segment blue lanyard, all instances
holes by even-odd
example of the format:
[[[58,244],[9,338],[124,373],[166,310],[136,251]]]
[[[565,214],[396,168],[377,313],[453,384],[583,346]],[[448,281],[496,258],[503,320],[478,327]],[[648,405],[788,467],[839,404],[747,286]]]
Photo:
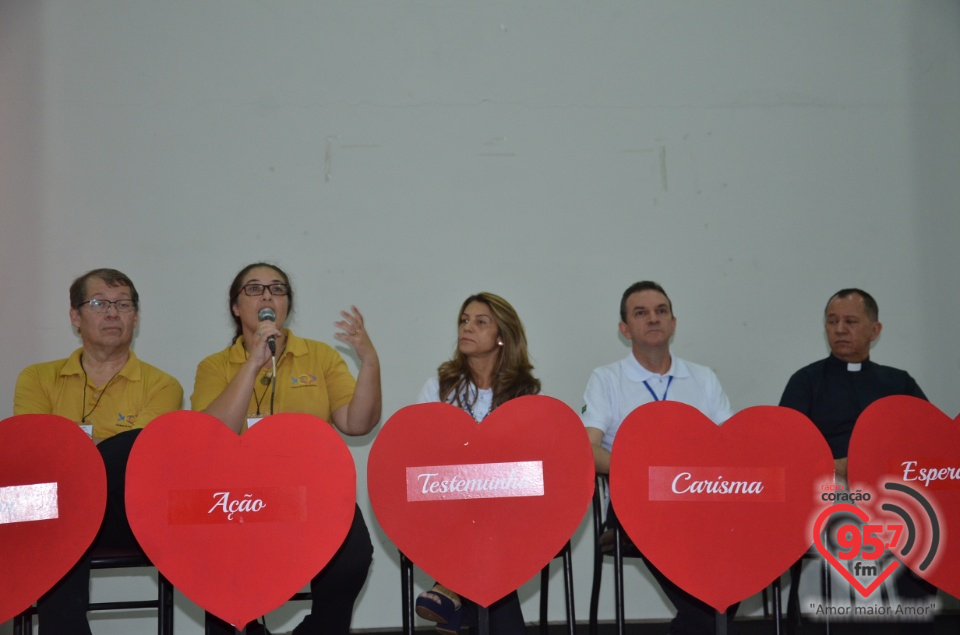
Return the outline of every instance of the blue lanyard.
[[[659,401],[666,400],[669,390],[671,384],[674,377],[671,375],[668,379],[667,386],[662,397],[658,397],[646,380],[642,381],[650,393],[655,401]]]

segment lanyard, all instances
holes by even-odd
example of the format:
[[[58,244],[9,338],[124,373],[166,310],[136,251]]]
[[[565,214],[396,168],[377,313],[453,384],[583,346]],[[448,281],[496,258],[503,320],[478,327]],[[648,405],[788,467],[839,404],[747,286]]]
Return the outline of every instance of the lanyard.
[[[658,397],[646,380],[642,381],[652,396],[654,401],[662,401],[667,399],[668,392],[674,376],[669,376],[666,388],[662,397]]]

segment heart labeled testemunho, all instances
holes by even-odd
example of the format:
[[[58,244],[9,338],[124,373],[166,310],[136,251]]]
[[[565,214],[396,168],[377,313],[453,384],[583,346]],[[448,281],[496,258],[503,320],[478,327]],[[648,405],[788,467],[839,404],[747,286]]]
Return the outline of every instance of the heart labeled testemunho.
[[[373,445],[368,459],[368,485],[373,510],[387,535],[403,553],[434,580],[485,607],[521,586],[557,555],[582,521],[594,488],[594,464],[590,443],[579,417],[566,404],[547,396],[526,396],[504,403],[478,424],[472,417],[451,405],[435,403],[410,406],[399,410],[386,422]]]

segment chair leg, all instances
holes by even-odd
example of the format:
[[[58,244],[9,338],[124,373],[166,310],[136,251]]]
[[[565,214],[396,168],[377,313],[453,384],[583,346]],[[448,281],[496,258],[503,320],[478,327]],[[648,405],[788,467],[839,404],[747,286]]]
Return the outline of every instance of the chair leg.
[[[477,630],[480,635],[491,635],[489,613],[489,608],[478,605],[477,609],[478,617],[478,626]]]
[[[849,599],[851,610],[855,606],[857,593],[853,585],[849,585]],[[853,574],[852,570],[853,566],[852,562],[847,562],[847,569]]]
[[[830,609],[832,606],[832,600],[831,577],[830,567],[825,559],[821,559],[822,573],[822,592],[826,608],[824,618],[825,634],[830,635]]]
[[[403,631],[404,635],[413,635],[415,627],[413,591],[414,591],[413,568],[413,564],[402,552],[400,555],[401,573],[401,587],[402,615]]]
[[[28,613],[22,614],[14,619],[14,628],[13,635],[32,635],[33,631],[33,612],[26,612]]]
[[[567,617],[568,635],[576,635],[576,625],[574,595],[572,560],[571,546],[569,541],[565,546],[563,552],[564,583],[565,589],[565,598]]]
[[[624,599],[623,582],[623,558],[621,538],[621,528],[617,523],[614,529],[614,537],[615,543],[614,547],[615,589],[615,613],[617,625],[617,631],[618,635],[625,635]]]
[[[173,625],[174,601],[172,584],[158,571],[158,635],[173,635],[174,631]]]
[[[790,567],[790,589],[788,594],[787,609],[787,618],[792,627],[799,626],[801,622],[801,613],[799,609],[799,586],[803,561],[802,558]]]
[[[727,635],[727,618],[725,614],[715,610],[715,631],[716,635]]]
[[[604,556],[601,543],[601,538],[604,527],[604,512],[605,498],[604,494],[607,490],[607,475],[596,475],[592,504],[592,519],[594,543],[594,557],[589,620],[589,635],[598,635],[598,617],[602,567]]]
[[[890,600],[888,591],[885,583],[880,585],[881,598],[881,602],[882,606],[886,607],[890,607]],[[885,558],[881,558],[879,561],[880,571],[884,570],[889,560]]]
[[[593,577],[591,592],[590,610],[589,619],[589,635],[598,635],[598,617],[599,599],[600,593],[603,555],[598,541],[594,546],[594,554]]]
[[[548,635],[548,603],[549,595],[550,561],[541,571],[540,604],[540,618],[539,627],[540,635]]]
[[[781,625],[782,612],[781,581],[780,576],[772,583],[772,600],[774,616],[775,630],[775,635],[781,635],[782,631],[782,623]]]

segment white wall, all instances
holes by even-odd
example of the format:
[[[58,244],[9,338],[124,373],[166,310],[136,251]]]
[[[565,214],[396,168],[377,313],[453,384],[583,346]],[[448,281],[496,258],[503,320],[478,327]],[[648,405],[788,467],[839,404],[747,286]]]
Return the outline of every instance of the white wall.
[[[247,261],[273,259],[292,273],[299,304],[293,325],[298,334],[331,342],[339,309],[355,304],[363,310],[383,362],[385,416],[412,401],[422,383],[454,349],[456,311],[466,294],[489,289],[512,301],[524,320],[544,391],[577,408],[590,369],[626,354],[616,332],[618,296],[629,283],[645,277],[661,281],[671,294],[679,320],[674,350],[717,371],[736,408],[775,403],[791,371],[826,354],[819,316],[827,297],[841,286],[862,286],[877,296],[885,329],[873,359],[910,370],[935,404],[953,417],[960,409],[956,238],[960,235],[960,5],[950,0],[651,1],[559,0],[449,2],[421,0],[81,2],[0,0],[0,401],[9,413],[16,374],[28,363],[64,356],[78,344],[67,319],[67,286],[73,277],[94,266],[115,266],[133,277],[143,297],[137,355],[176,375],[190,394],[196,362],[227,344],[231,332],[225,296],[231,278]],[[355,616],[356,629],[400,624],[396,552],[375,525],[361,482],[360,497],[376,541],[375,564]],[[584,526],[576,537],[577,615],[587,618],[591,545]],[[659,594],[636,574],[629,617],[652,618],[669,614]],[[200,632],[198,613],[184,600],[177,632]],[[362,476],[372,436],[350,443]],[[536,618],[537,584],[523,588],[527,619]],[[561,584],[555,583],[550,617],[562,617]]]

